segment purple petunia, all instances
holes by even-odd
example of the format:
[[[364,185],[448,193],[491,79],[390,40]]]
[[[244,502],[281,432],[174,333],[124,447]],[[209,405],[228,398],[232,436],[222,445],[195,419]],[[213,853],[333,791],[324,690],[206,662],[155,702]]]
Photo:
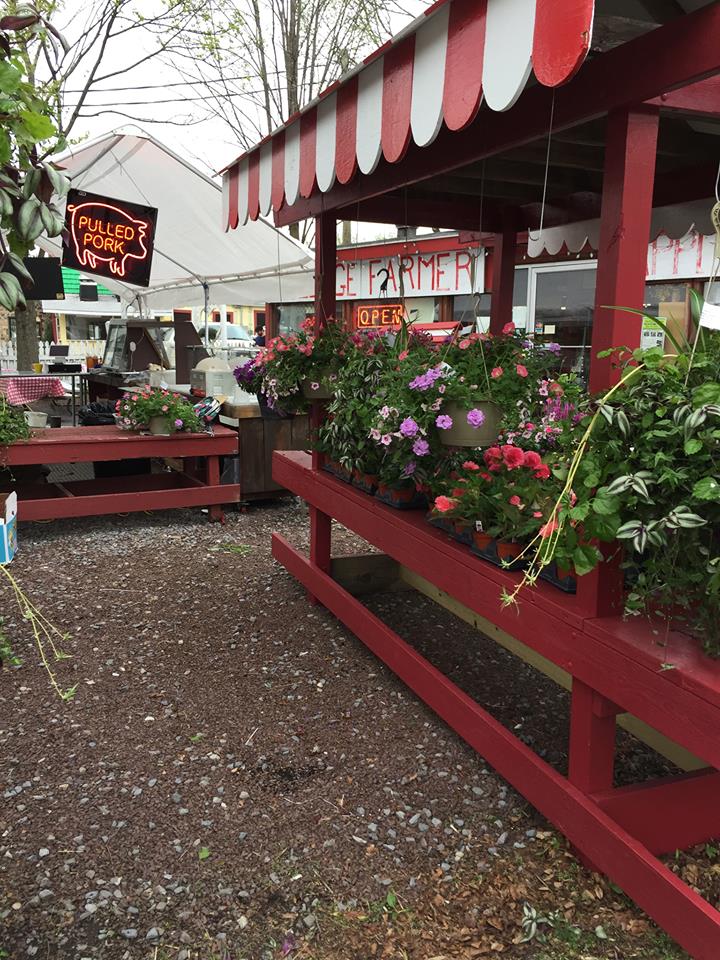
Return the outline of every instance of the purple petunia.
[[[408,478],[414,474],[416,469],[416,465],[415,461],[409,461],[406,465],[402,472],[402,477]]]
[[[183,420],[179,418],[175,420],[175,427],[179,429],[183,427]]]
[[[417,435],[419,428],[417,423],[413,419],[408,417],[409,418],[404,419],[400,425],[400,433],[405,437],[411,438]]]
[[[430,369],[413,379],[409,384],[409,389],[424,391],[428,390],[438,379],[442,377],[442,371],[436,367]]]
[[[485,415],[481,410],[474,408],[467,413],[467,423],[474,428],[480,427],[485,422]]]
[[[450,416],[441,414],[437,417],[435,422],[437,427],[440,429],[446,430],[452,428],[453,424],[453,420]]]
[[[556,355],[559,355],[562,349],[559,343],[552,342],[545,344],[545,349],[550,352]]]
[[[419,457],[426,456],[430,451],[429,443],[425,439],[421,438],[416,440],[412,448],[415,455]]]

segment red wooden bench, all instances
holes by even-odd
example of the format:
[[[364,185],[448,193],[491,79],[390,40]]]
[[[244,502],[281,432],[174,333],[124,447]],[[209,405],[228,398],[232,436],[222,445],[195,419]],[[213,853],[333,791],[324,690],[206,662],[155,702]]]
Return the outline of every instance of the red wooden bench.
[[[215,427],[212,435],[203,433],[177,433],[167,436],[143,435],[120,430],[114,426],[51,429],[35,431],[30,439],[0,449],[0,466],[46,465],[155,458],[182,459],[184,469],[152,474],[24,485],[18,488],[18,517],[20,521],[53,519],[209,505],[212,519],[222,519],[221,504],[240,502],[240,485],[220,483],[220,456],[237,454],[238,445],[237,432],[221,426]],[[204,460],[204,470],[198,470],[198,464]]]
[[[720,834],[720,757],[720,663],[706,658],[690,638],[674,632],[660,639],[646,621],[586,615],[581,597],[568,596],[543,583],[521,595],[518,607],[501,608],[500,591],[515,585],[518,577],[475,557],[425,521],[422,511],[396,511],[312,466],[310,456],[300,452],[275,452],[274,478],[309,503],[313,528],[311,557],[303,555],[277,533],[273,538],[273,556],[326,607],[571,841],[585,861],[610,877],[648,913],[701,960],[716,960],[720,953],[720,914],[656,858],[659,854],[685,848]],[[389,628],[331,575],[330,531],[334,519],[367,542],[572,675],[572,695],[568,777],[558,773]],[[613,787],[616,715],[626,710],[709,763],[705,770],[618,789]]]

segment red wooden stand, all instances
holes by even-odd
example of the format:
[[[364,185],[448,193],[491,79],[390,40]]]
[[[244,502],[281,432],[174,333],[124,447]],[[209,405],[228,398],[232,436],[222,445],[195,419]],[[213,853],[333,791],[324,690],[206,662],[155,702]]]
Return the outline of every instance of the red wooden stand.
[[[164,436],[139,435],[107,426],[101,427],[49,429],[35,432],[30,440],[13,444],[2,451],[0,462],[8,467],[28,465],[73,463],[153,458],[205,460],[204,479],[196,472],[177,472],[22,486],[18,490],[18,517],[20,521],[41,520],[197,506],[209,506],[212,519],[222,519],[221,503],[239,503],[240,485],[220,483],[219,456],[236,454],[238,446],[237,432],[221,426],[214,428],[214,435],[181,433]]]
[[[522,596],[518,607],[501,608],[500,590],[517,582],[516,577],[477,558],[426,523],[421,511],[399,512],[313,468],[308,454],[284,451],[274,455],[274,478],[309,503],[315,528],[310,558],[300,553],[278,534],[273,537],[273,556],[405,682],[424,701],[567,837],[583,857],[615,882],[698,960],[716,960],[720,955],[720,914],[657,859],[658,854],[700,843],[720,833],[720,740],[716,733],[720,719],[720,664],[705,658],[687,637],[671,633],[662,648],[647,624],[591,615],[581,600],[542,584]],[[374,615],[331,576],[329,526],[334,519],[377,548],[570,673],[573,678],[568,778],[554,770]],[[700,772],[617,789],[612,784],[616,713],[626,710],[706,760],[711,766]],[[675,669],[662,669],[670,659]]]

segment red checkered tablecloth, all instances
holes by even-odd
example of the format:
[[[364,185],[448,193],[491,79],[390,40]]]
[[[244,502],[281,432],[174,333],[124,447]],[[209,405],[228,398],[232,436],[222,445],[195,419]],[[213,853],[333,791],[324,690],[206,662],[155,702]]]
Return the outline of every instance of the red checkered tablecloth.
[[[64,397],[65,392],[61,381],[55,377],[36,376],[34,377],[0,378],[0,394],[5,395],[9,403],[13,405],[23,405],[47,397]]]

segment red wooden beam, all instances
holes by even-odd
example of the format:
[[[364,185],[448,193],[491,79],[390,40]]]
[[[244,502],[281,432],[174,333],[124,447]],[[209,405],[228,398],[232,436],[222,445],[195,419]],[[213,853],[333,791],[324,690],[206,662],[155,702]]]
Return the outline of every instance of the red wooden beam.
[[[720,77],[713,76],[673,91],[664,93],[646,102],[649,104],[667,110],[708,117],[720,117]]]
[[[720,913],[655,858],[647,849],[607,815],[595,802],[558,773],[330,577],[292,547],[281,535],[273,534],[273,556],[430,707],[547,818],[561,830],[571,843],[613,880],[698,960],[716,960],[720,952]]]
[[[430,197],[424,198],[383,197],[365,199],[352,205],[335,210],[338,219],[348,219],[361,222],[393,223],[410,226],[427,226],[456,230],[460,229],[479,230],[481,223],[485,229],[501,229],[502,215],[500,206],[487,200],[481,205],[476,197],[466,199],[457,197],[447,198]]]
[[[493,253],[492,297],[491,301],[490,330],[493,334],[500,334],[506,323],[512,322],[512,315],[517,242],[517,213],[513,210],[506,210],[502,231],[496,234]]]
[[[595,306],[592,336],[592,355],[590,371],[590,388],[592,392],[604,390],[619,379],[619,371],[613,368],[610,358],[598,360],[598,352],[617,346],[639,347],[641,337],[641,317],[621,310],[610,310],[608,306],[619,306],[642,310],[646,280],[647,245],[650,235],[659,114],[656,108],[643,108],[635,111],[620,110],[613,112],[608,119],[600,236],[599,240]]]
[[[358,175],[347,185],[337,184],[325,194],[315,194],[275,213],[275,223],[285,225],[314,216],[322,211],[346,206],[431,177],[533,141],[547,134],[554,99],[554,130],[558,132],[625,106],[632,106],[720,73],[720,4],[712,4],[619,46],[587,63],[570,83],[554,90],[538,85],[526,90],[511,110],[499,114],[483,108],[469,126],[459,132],[443,129],[431,145],[420,149],[412,143],[402,163],[390,164],[382,160],[374,173],[367,176]]]
[[[658,855],[688,848],[720,836],[720,773],[711,769],[650,781],[646,783],[595,793],[593,797],[600,807],[626,830],[654,853]]]

